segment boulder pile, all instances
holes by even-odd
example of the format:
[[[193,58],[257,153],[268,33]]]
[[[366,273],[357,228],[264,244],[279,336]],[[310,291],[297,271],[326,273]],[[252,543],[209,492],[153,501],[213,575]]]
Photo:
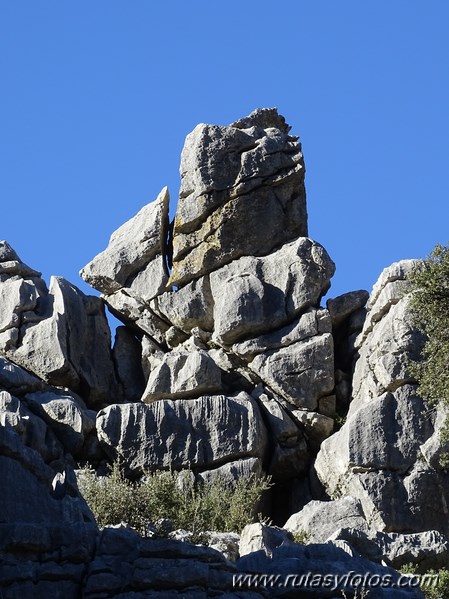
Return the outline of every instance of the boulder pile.
[[[349,571],[399,577],[393,569],[413,561],[421,570],[448,564],[449,475],[438,462],[443,449],[437,436],[444,416],[428,410],[407,371],[408,359],[418,356],[423,340],[409,317],[406,276],[415,261],[405,260],[385,269],[372,291],[352,291],[323,303],[336,267],[323,246],[308,237],[302,146],[276,109],[259,109],[228,126],[199,125],[187,137],[181,158],[181,190],[174,221],[170,224],[168,188],[110,236],[109,246],[81,270],[81,277],[102,295],[88,296],[61,277],[52,277],[48,288],[40,273],[23,263],[7,242],[0,242],[0,469],[4,486],[0,496],[0,595],[3,599],[40,597],[137,599],[141,597],[288,597],[293,589],[274,585],[235,588],[236,574],[304,575],[305,568],[320,575]],[[135,480],[148,472],[189,469],[200,481],[224,475],[233,480],[250,473],[270,475],[274,484],[264,502],[267,515],[284,529],[258,524],[243,532],[237,562],[230,562],[219,551],[174,540],[143,539],[127,528],[98,530],[95,519],[78,491],[75,470],[85,462],[100,470],[118,458],[125,466],[126,475]],[[418,589],[393,587],[371,590],[370,597],[422,597]],[[112,343],[105,307],[122,322]],[[307,597],[337,597],[343,589],[320,589]],[[292,541],[295,534],[305,534],[314,544],[307,548]]]

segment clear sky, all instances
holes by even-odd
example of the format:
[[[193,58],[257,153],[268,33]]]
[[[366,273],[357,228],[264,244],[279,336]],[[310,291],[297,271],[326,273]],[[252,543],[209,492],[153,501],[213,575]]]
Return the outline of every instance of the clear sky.
[[[426,256],[436,243],[449,241],[449,0],[287,0],[272,3],[265,0],[190,1],[114,0],[0,0],[0,186],[1,208],[0,237],[9,241],[26,263],[42,271],[47,282],[51,274],[64,276],[88,293],[89,288],[80,279],[77,271],[106,246],[111,233],[169,185],[174,209],[179,186],[179,157],[186,134],[199,122],[227,124],[260,107],[276,106],[301,138],[305,157],[310,236],[324,245],[338,266],[330,296],[361,288],[370,289],[384,267],[399,259]]]

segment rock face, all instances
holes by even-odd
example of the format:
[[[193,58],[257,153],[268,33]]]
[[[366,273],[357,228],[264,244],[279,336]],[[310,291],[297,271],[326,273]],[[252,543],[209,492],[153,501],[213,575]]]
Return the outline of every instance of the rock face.
[[[140,403],[110,406],[97,414],[97,429],[99,438],[108,454],[114,458],[118,455],[122,458],[130,471],[142,472],[173,468],[177,469],[190,467],[194,469],[220,465],[225,462],[252,457],[264,458],[267,442],[267,433],[255,401],[248,395],[243,392],[234,397],[218,396],[206,396],[195,399],[171,401],[163,400],[146,405]],[[142,439],[141,443],[136,444],[135,439]]]
[[[282,243],[307,235],[307,219],[304,182],[304,163],[298,138],[289,135],[290,128],[275,109],[255,110],[250,116],[225,127],[200,124],[187,136],[181,159],[181,191],[174,224],[173,245],[173,268],[169,281],[174,285],[181,286],[243,255],[257,256],[266,255]]]
[[[64,386],[81,393],[89,404],[97,407],[120,399],[120,392],[113,364],[110,346],[110,333],[102,302],[96,297],[84,295],[80,290],[61,277],[52,277],[48,290],[39,273],[24,265],[6,242],[2,242],[4,256],[10,259],[0,263],[0,311],[0,353],[52,385]]]
[[[449,476],[440,468],[436,468],[426,450],[434,436],[435,414],[431,413],[417,394],[416,386],[407,371],[408,360],[417,358],[422,341],[421,335],[413,328],[407,307],[408,303],[406,275],[413,267],[414,261],[402,261],[386,269],[374,287],[368,303],[365,323],[356,343],[359,355],[355,367],[353,379],[353,397],[345,423],[339,432],[323,442],[315,464],[316,471],[330,497],[338,497],[348,494],[359,498],[370,526],[379,531],[412,532],[436,530],[448,535],[447,505],[449,489]]]
[[[260,109],[228,126],[199,124],[186,140],[181,160],[181,192],[173,224],[168,224],[168,189],[112,234],[109,245],[80,272],[102,297],[87,296],[62,277],[52,277],[48,289],[39,272],[25,265],[7,242],[0,242],[0,474],[0,595],[6,599],[184,597],[257,598],[303,596],[318,599],[355,593],[348,580],[325,589],[295,582],[308,572],[318,575],[388,575],[395,584],[400,575],[382,564],[399,567],[411,561],[423,569],[448,563],[449,475],[439,460],[449,450],[438,439],[446,414],[440,409],[430,414],[407,370],[409,357],[417,357],[422,340],[409,317],[406,276],[415,262],[405,260],[384,270],[372,293],[353,291],[322,303],[336,266],[320,243],[308,238],[303,159],[300,143],[276,109]],[[236,536],[207,532],[210,542],[236,561],[231,563],[217,550],[188,544],[189,531],[174,531],[181,539],[144,539],[125,527],[97,530],[94,518],[78,491],[74,469],[87,462],[100,471],[117,458],[131,480],[160,469],[185,470],[200,483],[221,477],[232,485],[241,477],[270,475],[273,485],[261,502],[262,509],[285,529],[255,523],[242,532],[239,558]],[[423,597],[415,588],[370,588],[370,597]],[[117,330],[113,349],[104,305],[123,323]],[[280,584],[252,585],[252,575],[281,576]],[[307,532],[314,544],[305,547],[292,539]],[[347,422],[334,434],[336,419],[344,414]]]

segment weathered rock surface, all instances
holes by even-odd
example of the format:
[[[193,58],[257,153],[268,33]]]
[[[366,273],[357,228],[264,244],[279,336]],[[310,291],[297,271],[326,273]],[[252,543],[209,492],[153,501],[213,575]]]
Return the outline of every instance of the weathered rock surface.
[[[130,329],[124,326],[119,326],[116,330],[115,340],[113,350],[113,358],[119,382],[123,390],[123,396],[126,401],[139,401],[145,388],[145,379],[141,362],[142,350],[142,345]]]
[[[223,391],[221,379],[221,371],[206,351],[200,350],[187,352],[174,350],[165,354],[160,364],[151,371],[142,399],[146,404],[156,400],[195,397],[210,393],[219,393]]]
[[[77,288],[61,277],[52,277],[49,290],[42,279],[37,276],[27,279],[8,274],[0,283],[0,293],[7,298],[1,307],[11,314],[11,318],[3,318],[3,332],[0,336],[0,352],[11,361],[31,372],[50,384],[64,386],[81,393],[91,405],[100,405],[119,400],[120,394],[113,365],[110,347],[110,333],[101,300],[92,296],[86,296]]]
[[[57,472],[46,464],[36,449],[25,446],[19,434],[6,422],[0,428],[0,474],[2,482],[2,491],[0,495],[0,587],[4,597],[20,597],[24,599],[41,598],[48,596],[72,599],[79,598],[87,566],[93,555],[97,531],[93,516],[82,498],[77,494],[73,472],[66,465],[62,485],[54,484]]]
[[[364,532],[369,532],[369,527],[364,516],[363,509],[360,500],[347,496],[340,499],[328,502],[318,501],[311,501],[299,512],[292,515],[285,524],[283,528],[291,533],[306,533],[309,543],[325,543],[332,534],[337,530],[343,528],[352,528]]]
[[[417,358],[422,341],[421,335],[414,329],[407,307],[407,284],[405,277],[414,265],[415,261],[406,261],[392,265],[383,272],[370,297],[364,328],[358,339],[359,353],[353,377],[353,396],[346,422],[339,432],[323,442],[315,463],[315,469],[328,494],[334,498],[348,494],[360,499],[369,525],[378,531],[417,532],[434,529],[447,534],[447,509],[449,494],[449,479],[446,472],[435,470],[426,463],[421,447],[428,447],[433,436],[435,415],[430,413],[416,391],[416,386],[407,371],[408,360]]]
[[[267,535],[270,543],[265,546],[258,529],[255,530],[254,545],[261,544],[262,548],[241,557],[236,563],[238,570],[250,573],[263,572],[268,575],[278,576],[277,582],[269,586],[269,597],[316,597],[322,599],[326,597],[333,598],[341,595],[343,590],[348,596],[355,596],[356,586],[363,586],[362,580],[390,580],[390,586],[383,586],[379,584],[372,584],[369,589],[369,597],[376,599],[393,599],[420,598],[425,597],[412,580],[408,581],[393,569],[376,564],[354,552],[349,545],[338,541],[332,543],[304,545],[284,542],[277,547],[272,535]],[[240,588],[248,588],[243,583]],[[250,538],[248,544],[252,543]]]
[[[97,418],[97,430],[99,438],[109,456],[116,458],[118,454],[124,461],[129,471],[138,473],[160,469],[181,468],[205,469],[238,459],[264,456],[267,444],[267,432],[256,403],[250,396],[242,392],[234,397],[220,396],[206,396],[196,399],[160,400],[149,405],[141,404],[113,405],[99,412]]]
[[[333,342],[331,334],[323,334],[301,342],[276,350],[267,351],[266,353],[257,355],[249,365],[250,369],[259,376],[266,385],[293,406],[315,410],[321,397],[328,395],[332,392],[334,384]]]
[[[147,205],[112,234],[108,247],[83,268],[80,274],[85,281],[103,293],[109,295],[124,288],[132,295],[136,295],[146,301],[152,298],[164,288],[167,278],[167,271],[165,263],[165,247],[168,224],[169,192],[165,187],[154,202]]]
[[[82,270],[82,277],[102,293],[102,298],[87,296],[63,278],[52,277],[49,290],[38,272],[24,264],[7,242],[0,242],[0,474],[4,485],[0,498],[0,595],[8,599],[60,598],[121,599],[218,596],[223,599],[304,596],[316,599],[354,592],[345,575],[389,575],[394,584],[400,575],[372,561],[399,566],[412,560],[422,570],[448,563],[449,475],[441,460],[448,449],[438,438],[446,414],[441,410],[429,412],[408,372],[408,359],[417,357],[423,341],[409,317],[406,277],[416,262],[404,261],[385,269],[371,294],[357,290],[327,301],[327,310],[320,305],[336,268],[325,249],[307,236],[303,159],[298,138],[289,135],[289,127],[275,109],[261,109],[227,127],[200,125],[187,137],[181,164],[181,195],[172,229],[168,224],[168,189],[110,236],[109,246]],[[231,485],[244,476],[270,474],[274,485],[260,504],[270,517],[293,531],[309,533],[316,543],[306,547],[293,543],[287,531],[257,523],[242,534],[239,560],[233,565],[218,551],[189,544],[189,531],[171,532],[184,540],[144,539],[123,528],[97,530],[92,515],[78,492],[73,467],[88,461],[101,470],[118,456],[132,480],[147,471],[175,469],[198,482],[224,478]],[[417,589],[370,588],[370,597],[422,597]],[[306,574],[340,576],[334,587],[307,588]],[[219,535],[209,540],[235,560],[236,539]],[[113,351],[104,303],[126,325],[118,328]],[[250,587],[247,574],[275,576],[282,583]],[[338,418],[349,412],[341,430],[332,436]]]
[[[200,124],[187,136],[181,159],[181,191],[174,225],[173,248],[173,269],[169,280],[173,285],[180,286],[244,255],[265,255],[280,245],[297,237],[307,235],[307,219],[304,184],[304,163],[298,138],[288,135],[289,128],[274,108],[255,111],[245,120],[226,127]]]
[[[191,332],[194,327],[213,332],[216,341],[224,345],[230,345],[243,337],[274,330],[290,322],[303,311],[319,305],[320,298],[328,289],[335,266],[322,246],[307,238],[300,238],[263,257],[242,257],[177,291],[163,294],[150,303],[153,311],[170,321],[184,332]],[[291,335],[299,337],[308,333],[300,328]]]
[[[30,410],[41,418],[55,434],[65,449],[75,457],[79,457],[87,437],[95,428],[96,411],[88,410],[80,399],[72,394],[53,391],[41,391],[25,395],[25,401]]]
[[[447,539],[435,530],[412,534],[388,533],[363,529],[358,526],[353,528],[341,528],[328,537],[327,541],[345,541],[361,555],[378,563],[385,563],[398,570],[409,564],[414,564],[420,573],[425,573],[432,569],[438,570],[447,566],[449,555],[449,544]]]

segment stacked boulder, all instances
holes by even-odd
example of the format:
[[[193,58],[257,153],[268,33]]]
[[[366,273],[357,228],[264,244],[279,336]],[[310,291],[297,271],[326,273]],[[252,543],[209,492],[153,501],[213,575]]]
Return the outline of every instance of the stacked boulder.
[[[278,481],[305,475],[311,459],[311,440],[321,440],[332,432],[332,395],[334,387],[334,363],[332,326],[328,311],[320,307],[320,300],[329,287],[335,266],[322,246],[307,237],[307,216],[304,186],[304,164],[300,144],[276,109],[263,109],[229,126],[198,125],[186,140],[181,159],[181,195],[169,239],[167,190],[112,235],[109,246],[81,271],[82,278],[102,292],[104,300],[140,344],[145,385],[138,402],[106,406],[97,416],[98,437],[110,458],[123,457],[131,475],[163,468],[189,468],[196,472],[268,472]],[[125,390],[134,384],[135,374],[122,369],[121,381]]]
[[[82,278],[103,294],[101,298],[89,296],[61,277],[52,277],[48,289],[40,273],[24,264],[7,242],[0,242],[0,475],[4,484],[0,497],[0,595],[6,599],[134,597],[287,597],[298,591],[285,585],[306,573],[389,576],[395,585],[401,576],[390,569],[412,560],[424,567],[438,567],[448,562],[448,476],[439,459],[446,450],[438,436],[445,414],[428,411],[407,371],[408,360],[418,355],[422,339],[408,316],[406,276],[414,262],[405,260],[385,270],[369,299],[366,291],[349,292],[320,306],[336,267],[323,247],[308,237],[303,158],[300,144],[276,109],[260,109],[227,127],[199,124],[186,140],[181,160],[181,191],[174,222],[169,224],[169,195],[167,189],[112,235],[109,246],[81,271]],[[199,480],[212,480],[219,474],[232,481],[250,473],[272,476],[271,517],[286,529],[251,524],[240,540],[240,558],[233,564],[214,548],[200,548],[172,539],[143,539],[125,527],[97,529],[95,519],[78,491],[75,469],[86,461],[98,468],[120,457],[129,478],[138,479],[145,471],[190,469]],[[370,597],[422,597],[419,589],[370,589]],[[278,585],[245,586],[252,575],[282,575]],[[346,587],[303,589],[311,598],[333,597]],[[104,305],[123,323],[117,329],[113,348]],[[292,541],[295,533],[314,542],[310,548]],[[336,417],[348,411],[346,423],[334,434]]]

